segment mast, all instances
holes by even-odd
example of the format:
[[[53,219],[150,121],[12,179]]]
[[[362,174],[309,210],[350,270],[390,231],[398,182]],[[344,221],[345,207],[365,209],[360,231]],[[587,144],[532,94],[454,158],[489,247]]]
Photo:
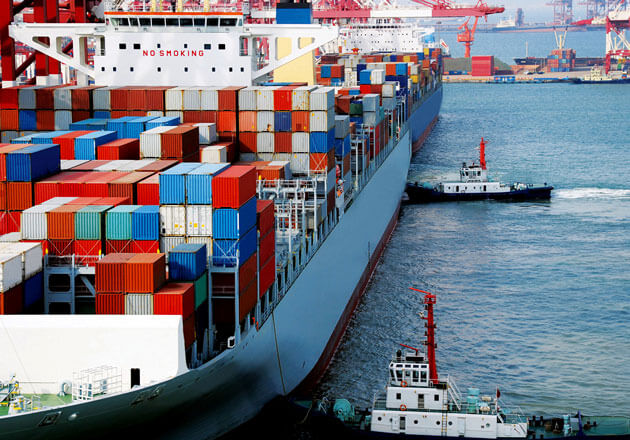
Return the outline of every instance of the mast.
[[[436,296],[428,292],[410,287],[410,289],[425,294],[423,301],[426,312],[426,316],[422,316],[422,319],[426,320],[426,329],[427,327],[425,344],[427,347],[427,359],[429,366],[429,377],[431,382],[435,385],[439,383],[437,371],[436,360],[435,325],[434,321],[433,306],[436,302]]]
[[[480,147],[480,164],[483,170],[486,170],[485,151],[485,142],[483,137],[481,138]]]

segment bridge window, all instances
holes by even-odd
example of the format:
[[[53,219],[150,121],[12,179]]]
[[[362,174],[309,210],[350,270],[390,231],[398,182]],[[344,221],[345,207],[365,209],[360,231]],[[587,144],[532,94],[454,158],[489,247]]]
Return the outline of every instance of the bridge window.
[[[113,67],[113,71],[116,72],[117,68],[115,67]]]
[[[161,72],[161,67],[157,67],[157,72]]]
[[[129,23],[128,18],[124,17],[126,18],[121,18],[120,21],[120,25],[123,26],[129,26]]]
[[[204,50],[211,50],[211,44],[204,44]]]
[[[150,26],[151,24],[150,18],[140,18],[140,25],[146,27]]]
[[[205,27],[205,18],[193,18],[194,26],[199,27]]]
[[[459,186],[456,186],[456,192],[459,192]]]
[[[241,67],[240,70],[242,72],[244,72],[244,67]]]
[[[221,42],[218,46],[219,51],[220,50],[224,50],[226,49],[226,45],[222,43]]]
[[[222,18],[220,22],[221,24],[219,25],[226,27],[231,27],[236,26],[237,19],[235,18]]]
[[[124,43],[119,43],[119,49],[124,50],[126,49],[126,44]]]
[[[166,21],[166,25],[169,26],[179,26],[179,20],[176,18],[167,18]]]
[[[233,72],[233,68],[231,67],[229,67],[229,72]]]
[[[401,400],[401,393],[397,393],[396,395],[396,399],[399,400]]]
[[[185,50],[188,46],[187,44],[184,44],[184,45]]]
[[[219,22],[218,18],[208,18],[207,22],[207,26],[218,26]]]
[[[217,71],[216,70],[215,66],[214,68],[213,66],[211,70],[213,71],[211,72],[213,72]]]
[[[141,45],[138,43],[134,43],[133,45],[133,49],[135,50],[139,50],[141,49]]]
[[[130,67],[130,72],[133,72],[134,71],[134,67]]]
[[[187,72],[188,72],[188,67],[184,67],[184,71]]]
[[[153,26],[165,26],[165,19],[163,18],[152,18],[152,22]]]
[[[105,71],[105,67],[101,67],[101,71],[105,72],[103,71]]]
[[[180,18],[180,26],[192,26],[193,24],[193,20],[188,18]]]

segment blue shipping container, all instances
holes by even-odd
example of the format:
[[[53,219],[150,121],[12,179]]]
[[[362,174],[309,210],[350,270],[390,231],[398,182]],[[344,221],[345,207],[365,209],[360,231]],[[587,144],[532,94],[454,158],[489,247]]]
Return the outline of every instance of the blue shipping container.
[[[212,233],[214,239],[238,239],[243,237],[252,227],[256,225],[256,212],[257,198],[253,197],[238,209],[226,208],[222,208],[213,210],[212,225]]]
[[[186,176],[186,187],[187,203],[189,204],[212,205],[212,178],[228,168],[230,164],[202,164],[202,165],[190,172]]]
[[[75,139],[75,159],[80,160],[96,160],[97,154],[97,146],[110,142],[117,139],[117,133],[114,131],[97,131],[80,136]],[[89,128],[85,129],[89,131]]]
[[[44,284],[43,272],[39,272],[30,278],[24,281],[23,288],[23,305],[25,309],[33,305],[42,299],[43,299],[44,294],[43,290]]]
[[[407,75],[408,70],[407,65],[407,63],[397,63],[396,66],[396,75]]]
[[[257,242],[257,236],[256,229],[254,226],[250,231],[246,233],[244,237],[239,240],[227,239],[217,239],[213,240],[213,252],[212,254],[213,264],[230,267],[235,266],[238,260],[239,265],[247,261],[256,250]]]
[[[164,204],[181,205],[186,204],[186,175],[197,168],[198,168],[203,164],[190,162],[183,162],[161,173],[159,179],[160,204]]]
[[[359,89],[350,89],[349,91],[349,95],[352,96],[357,96],[361,94]]]
[[[71,133],[71,131],[54,131],[50,132],[39,133],[32,135],[31,140],[31,144],[53,144],[53,138],[66,134]]]
[[[60,171],[60,148],[58,144],[44,144],[26,147],[7,154],[6,159],[6,165],[7,181],[17,181],[28,182],[37,180]]]
[[[18,114],[19,122],[19,126],[18,124],[20,130],[37,130],[36,116],[36,112],[33,110],[19,110]]]
[[[331,65],[320,65],[320,70],[322,79],[323,78],[331,78]]]
[[[33,135],[34,134],[30,134],[21,137],[15,138],[11,140],[11,144],[29,144],[31,143],[31,139]]]
[[[133,120],[137,118],[133,116],[127,116],[114,119],[110,119],[107,123],[106,129],[109,131],[115,131],[118,138],[124,138],[125,134],[125,129],[126,123]]]
[[[168,116],[164,117],[159,117],[146,123],[146,131],[160,126],[176,126],[180,124],[180,118],[172,116]]]
[[[310,132],[310,138],[309,153],[326,153],[331,150],[334,146],[334,128],[327,132]]]
[[[94,118],[107,119],[108,119],[111,117],[111,113],[110,111],[96,110],[94,112]]]
[[[139,139],[141,133],[147,130],[145,127],[147,122],[151,121],[158,118],[155,116],[148,116],[144,117],[139,117],[135,118],[131,121],[128,121],[125,125],[124,138],[134,138]]]
[[[159,240],[160,226],[160,222],[159,205],[145,205],[132,212],[132,240]]]
[[[350,135],[349,135],[342,139],[335,139],[335,155],[338,156],[342,156],[342,157],[346,155],[350,152],[351,148],[351,146]]]
[[[184,243],[177,246],[169,252],[168,264],[169,270],[169,280],[180,281],[194,281],[200,277],[207,269],[207,250],[205,244],[200,244]]]
[[[280,132],[292,132],[292,112],[284,112],[278,111],[274,113],[274,127],[275,131]]]
[[[367,85],[371,84],[371,79],[370,79],[372,71],[371,69],[365,69],[360,72],[359,77],[359,84],[363,85]]]
[[[299,8],[295,7],[285,9],[281,3],[281,7],[277,7],[275,14],[276,14],[276,24],[312,24],[311,10],[310,8],[300,7]],[[292,4],[295,5],[301,5],[299,4]]]

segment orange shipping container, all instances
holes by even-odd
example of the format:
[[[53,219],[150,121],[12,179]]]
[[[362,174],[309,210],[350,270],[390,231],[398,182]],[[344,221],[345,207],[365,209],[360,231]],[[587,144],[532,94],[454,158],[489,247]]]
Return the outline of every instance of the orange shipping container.
[[[8,182],[7,187],[7,209],[13,211],[22,211],[33,206],[33,186],[32,182]]]
[[[0,111],[0,130],[6,130],[19,131],[19,110],[10,110],[4,109]]]
[[[95,300],[95,310],[96,314],[100,314],[111,315],[121,314],[121,315],[125,313],[125,295],[118,293],[97,293]]]
[[[54,130],[55,128],[55,114],[54,110],[37,110],[36,115],[36,124],[37,130],[41,131]]]
[[[82,205],[63,205],[46,213],[47,217],[47,221],[48,235],[49,239],[60,240],[73,240],[75,237],[75,213],[86,206]]]
[[[137,184],[141,181],[151,176],[154,173],[148,172],[133,172],[118,179],[114,180],[109,183],[109,197],[119,197],[128,198],[132,202],[129,204],[134,204],[138,201],[137,192]]]
[[[120,293],[125,292],[125,278],[126,262],[134,256],[134,254],[128,253],[112,253],[105,256],[95,264],[95,288],[98,293],[104,292],[115,293]]]
[[[154,314],[159,315],[180,315],[185,319],[194,314],[195,300],[194,283],[168,283],[154,294]]]
[[[236,132],[237,120],[235,111],[218,111],[217,114],[217,130],[221,132]]]
[[[239,111],[239,132],[257,132],[257,111]]]
[[[137,254],[128,261],[125,273],[125,284],[126,292],[131,293],[153,293],[160,289],[164,284],[166,279],[166,269],[165,254]]]
[[[292,115],[292,132],[308,132],[309,130],[310,112],[306,111],[293,111],[291,117]]]

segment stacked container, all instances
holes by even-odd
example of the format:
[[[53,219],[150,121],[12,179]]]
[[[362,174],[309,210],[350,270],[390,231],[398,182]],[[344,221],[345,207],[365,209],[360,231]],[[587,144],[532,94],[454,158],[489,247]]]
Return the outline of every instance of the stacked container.
[[[43,309],[42,247],[40,243],[1,242],[0,247],[0,315],[7,314],[42,313]]]

